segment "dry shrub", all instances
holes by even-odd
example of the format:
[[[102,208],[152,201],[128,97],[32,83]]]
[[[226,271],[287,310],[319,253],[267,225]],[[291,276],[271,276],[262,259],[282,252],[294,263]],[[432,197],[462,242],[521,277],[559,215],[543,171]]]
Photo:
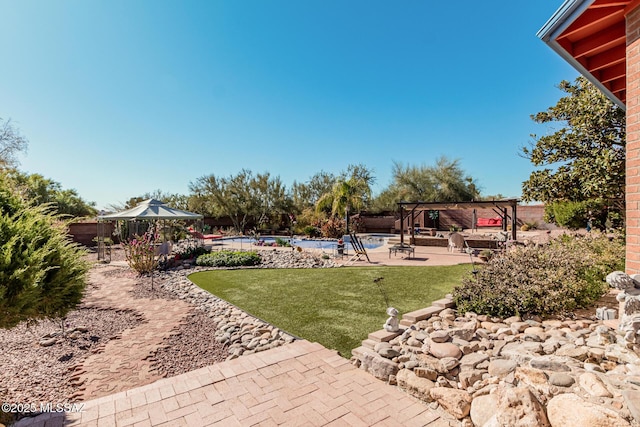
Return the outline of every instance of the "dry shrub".
[[[458,309],[462,312],[472,311],[481,314],[505,317],[515,315],[549,315],[569,312],[577,308],[590,305],[606,292],[608,287],[604,279],[609,272],[624,269],[624,243],[620,237],[610,238],[600,233],[592,233],[586,236],[562,236],[545,246],[518,246],[501,255],[493,257],[476,275],[465,278],[462,285],[454,289],[454,296]]]

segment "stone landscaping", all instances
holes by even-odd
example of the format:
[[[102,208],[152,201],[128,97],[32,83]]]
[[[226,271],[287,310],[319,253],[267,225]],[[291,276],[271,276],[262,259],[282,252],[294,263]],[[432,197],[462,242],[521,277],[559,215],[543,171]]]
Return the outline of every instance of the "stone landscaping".
[[[397,333],[384,329],[372,333],[353,353],[352,363],[379,379],[399,387],[445,416],[451,425],[492,427],[517,425],[524,426],[625,426],[640,427],[640,361],[637,328],[622,334],[610,321],[597,320],[595,316],[553,319],[511,317],[503,319],[470,313],[458,314],[449,295],[426,308],[403,315]],[[230,360],[290,343],[295,337],[264,321],[256,318],[194,285],[187,277],[192,272],[207,270],[184,260],[178,268],[156,273],[152,291],[147,278],[130,292],[136,298],[179,300],[197,309],[147,358],[160,376],[173,376],[223,360]],[[68,347],[82,342],[84,336],[112,337],[120,332],[119,318],[124,326],[143,321],[133,312],[93,310],[84,307],[69,314],[75,328],[66,332],[77,335],[72,339],[58,340],[54,325],[44,323],[32,330],[36,346],[14,342],[7,347],[16,381],[5,384],[4,395],[23,399],[66,399],[73,391],[65,377],[69,365],[61,364],[72,358],[77,365],[86,354],[101,350],[102,340],[94,347],[89,339],[84,347]],[[340,266],[331,260],[320,258],[311,253],[284,250],[261,250],[263,263],[253,268],[328,268]],[[20,384],[20,360],[34,361],[29,355],[48,354],[53,350],[61,368],[39,376],[39,384]],[[612,277],[610,283],[622,291],[620,301],[629,300],[636,294],[637,282],[618,274]],[[111,330],[92,324],[88,316],[95,313],[115,321]],[[8,343],[23,330],[16,328],[0,335],[0,342]],[[55,382],[67,385],[61,394],[49,395]],[[129,270],[109,267],[110,274],[116,278]],[[386,328],[392,330],[396,327],[388,321]]]
[[[228,349],[227,361],[236,358],[243,354],[250,354],[270,349],[284,344],[293,341],[294,337],[266,322],[254,317],[225,301],[196,286],[187,278],[187,273],[209,270],[212,268],[198,267],[192,268],[191,263],[185,263],[176,269],[160,273],[158,289],[193,305],[206,314],[216,326],[213,332],[213,339],[217,342],[225,345]],[[263,250],[258,252],[261,256],[262,260],[261,264],[253,268],[330,268],[340,266],[329,259],[322,259],[308,252],[303,252],[275,250]],[[188,353],[194,353],[195,349],[192,347],[183,349]],[[206,357],[206,351],[199,356]]]
[[[370,334],[360,347],[353,350],[353,363],[380,379],[403,389],[410,394],[426,402],[434,409],[443,410],[463,426],[625,426],[640,426],[640,356],[632,349],[639,350],[614,329],[595,318],[548,320],[537,318],[523,319],[516,316],[504,319],[490,317],[473,313],[457,314],[452,299],[446,298],[425,309],[403,315],[399,332],[378,331]]]

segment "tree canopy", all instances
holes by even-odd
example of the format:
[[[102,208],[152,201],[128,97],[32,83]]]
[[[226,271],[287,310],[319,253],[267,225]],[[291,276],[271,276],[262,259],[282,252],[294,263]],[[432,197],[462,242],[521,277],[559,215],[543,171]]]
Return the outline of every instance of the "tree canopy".
[[[29,174],[13,169],[6,169],[5,173],[7,181],[11,183],[12,187],[20,194],[23,199],[34,205],[42,205],[46,204],[58,214],[73,217],[82,217],[93,216],[96,214],[95,203],[84,201],[74,189],[63,189],[60,183],[44,177],[39,174]]]
[[[348,212],[354,214],[360,211],[370,204],[372,195],[371,186],[376,181],[372,171],[362,164],[348,166],[347,171],[342,173],[334,183],[332,189],[321,196],[316,203],[316,210],[328,212],[335,216],[344,216]]]
[[[378,197],[375,204],[378,210],[395,210],[397,203],[401,201],[418,202],[432,202],[469,201],[479,198],[479,191],[473,179],[464,172],[457,159],[451,160],[445,157],[441,157],[436,160],[435,165],[431,166],[424,165],[418,166],[404,165],[398,162],[393,163],[393,180],[389,187],[382,192]]]
[[[527,181],[523,182],[523,200],[546,202],[565,201],[578,202],[597,199],[620,201],[624,199],[625,177],[625,112],[583,77],[578,77],[573,84],[563,80],[558,87],[568,95],[561,98],[556,105],[531,116],[536,123],[561,125],[553,133],[543,136],[532,135],[533,141],[530,146],[522,148],[522,155],[538,167],[545,167],[533,172]]]
[[[269,223],[280,215],[288,213],[291,208],[291,201],[279,177],[273,177],[268,173],[254,175],[250,170],[244,169],[237,174],[226,177],[217,177],[213,174],[200,177],[194,182],[190,183],[191,198],[189,204],[195,212],[213,216],[228,216],[233,223],[236,230],[241,232],[245,230],[247,224],[252,218],[264,225]]]
[[[20,134],[19,130],[14,127],[10,119],[6,120],[0,119],[0,168],[13,167],[17,165],[16,155],[20,152],[26,151],[29,142]]]

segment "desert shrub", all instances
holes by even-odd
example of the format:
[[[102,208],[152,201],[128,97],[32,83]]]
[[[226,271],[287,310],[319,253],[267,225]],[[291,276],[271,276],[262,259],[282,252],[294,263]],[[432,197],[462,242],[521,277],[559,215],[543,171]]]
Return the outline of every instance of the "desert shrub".
[[[202,255],[210,253],[210,251],[205,247],[195,243],[191,243],[182,245],[174,249],[175,259],[188,259],[197,258]]]
[[[141,236],[135,235],[133,239],[121,243],[125,257],[130,267],[131,268],[140,274],[147,274],[153,271],[158,266],[158,262],[155,257],[155,247],[154,243],[157,236],[150,232],[146,232]]]
[[[553,241],[548,246],[520,246],[493,258],[473,276],[465,278],[462,285],[454,289],[454,299],[460,312],[472,311],[477,313],[505,317],[515,315],[548,315],[569,312],[577,308],[590,305],[606,292],[608,287],[604,279],[609,272],[624,269],[624,245],[620,238],[610,239],[599,233],[593,233],[586,236],[564,236]]]
[[[321,236],[321,232],[319,228],[311,225],[307,225],[309,226],[305,226],[302,230],[302,233],[307,236],[312,238]]]
[[[296,216],[294,230],[299,233],[307,226],[319,227],[320,224],[325,217],[323,213],[316,212],[315,208],[305,208],[301,213]]]
[[[82,259],[87,253],[68,238],[66,223],[46,205],[32,206],[21,198],[0,175],[0,327],[11,327],[24,320],[43,318],[61,318],[81,301],[85,285],[85,280],[89,265]]]
[[[256,251],[232,251],[224,250],[226,251],[213,252],[209,254],[202,255],[197,258],[196,264],[200,266],[219,267],[228,267],[249,266],[258,265],[261,261],[261,257]]]
[[[336,217],[331,217],[322,224],[321,228],[322,236],[328,238],[339,238],[343,237],[346,231],[346,223],[344,219]]]

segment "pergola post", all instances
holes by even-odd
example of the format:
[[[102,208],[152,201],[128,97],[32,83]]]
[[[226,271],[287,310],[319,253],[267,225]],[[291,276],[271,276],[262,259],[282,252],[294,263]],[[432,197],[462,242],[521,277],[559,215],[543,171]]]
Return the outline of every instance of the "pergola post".
[[[402,246],[404,243],[404,229],[403,225],[404,219],[404,210],[403,205],[400,205],[400,242]]]
[[[511,207],[512,207],[511,223],[512,231],[512,240],[517,240],[517,228],[516,230],[517,224],[517,220],[516,213],[517,203],[513,203]],[[506,212],[506,207],[505,210]]]

